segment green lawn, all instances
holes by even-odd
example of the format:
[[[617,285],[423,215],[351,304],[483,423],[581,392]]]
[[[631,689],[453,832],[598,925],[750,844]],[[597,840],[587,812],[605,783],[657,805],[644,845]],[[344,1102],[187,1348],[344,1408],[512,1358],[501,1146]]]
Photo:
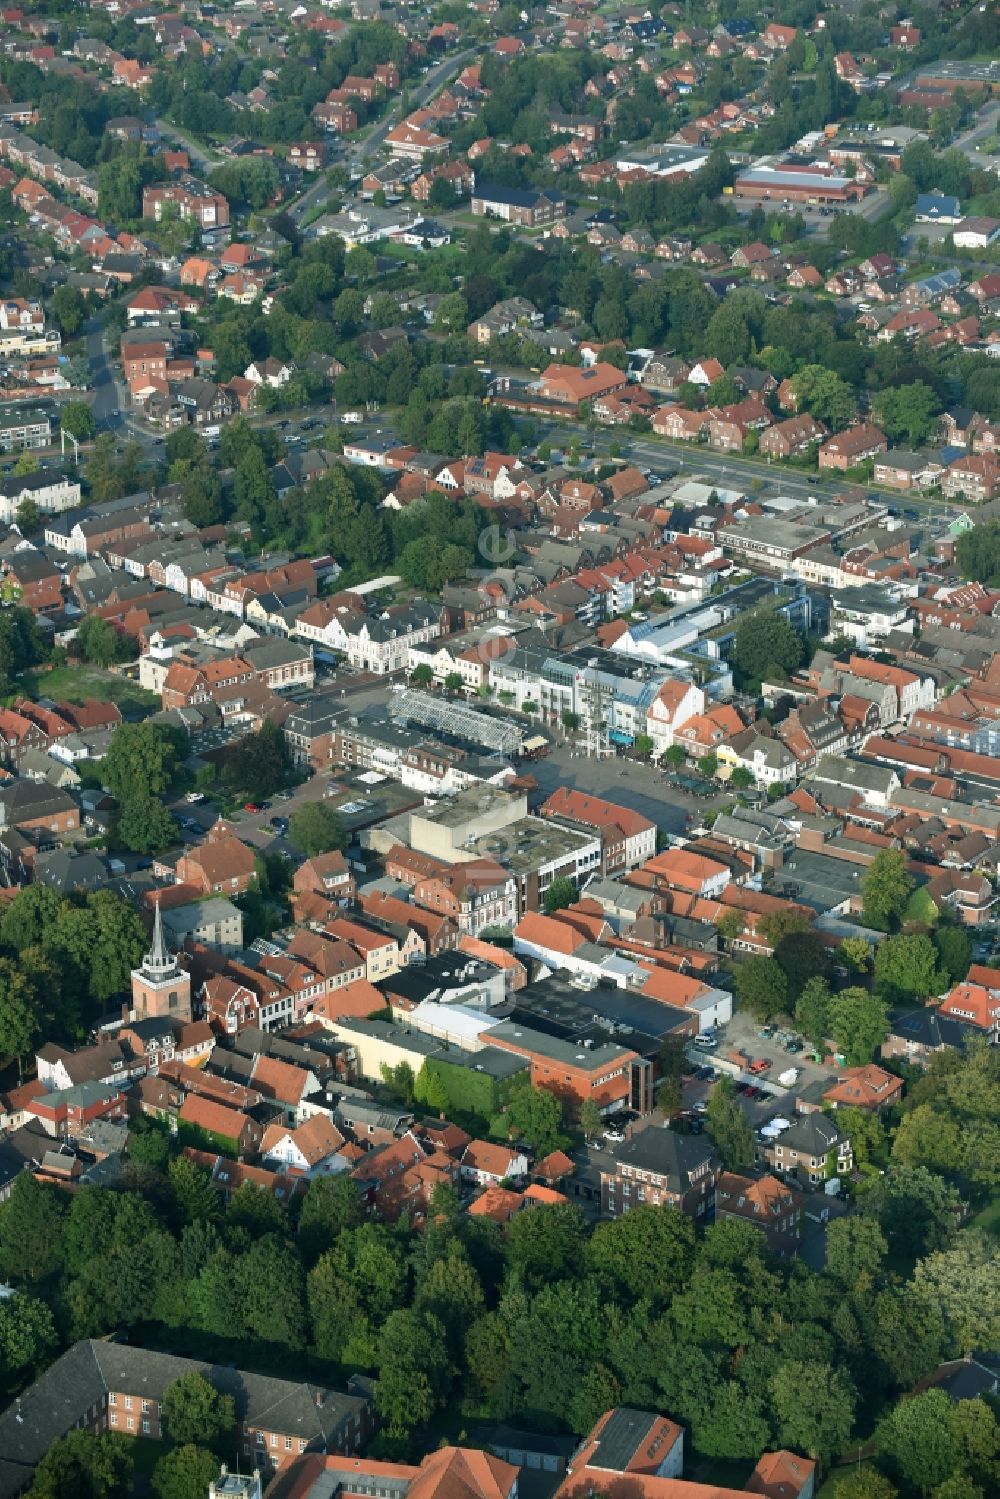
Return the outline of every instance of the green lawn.
[[[998,1195],[976,1214],[971,1218],[969,1226],[986,1232],[1000,1239],[1000,1195]]]
[[[36,697],[43,696],[79,703],[89,697],[118,704],[129,718],[141,717],[160,708],[160,699],[128,678],[93,666],[67,666],[48,671],[26,672],[21,679],[19,694]]]

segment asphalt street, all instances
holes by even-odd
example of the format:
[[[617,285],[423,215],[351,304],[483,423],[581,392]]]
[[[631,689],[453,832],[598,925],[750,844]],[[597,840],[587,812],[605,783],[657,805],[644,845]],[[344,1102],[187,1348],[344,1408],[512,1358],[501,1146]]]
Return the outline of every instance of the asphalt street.
[[[340,160],[349,168],[361,168],[383,145],[386,137],[399,120],[399,101],[392,101],[384,117],[361,142],[347,142],[341,149]],[[410,91],[411,109],[419,108],[433,96],[445,82],[458,74],[476,55],[477,48],[469,48],[460,53],[450,56],[430,69],[421,83]],[[318,181],[310,185],[302,195],[287,207],[297,225],[314,208],[325,202],[331,195],[331,190],[322,174]]]
[[[90,369],[90,382],[93,395],[91,406],[98,431],[113,429],[121,424],[121,417],[119,393],[115,378],[104,347],[102,322],[99,316],[90,319],[85,326],[85,347]]]

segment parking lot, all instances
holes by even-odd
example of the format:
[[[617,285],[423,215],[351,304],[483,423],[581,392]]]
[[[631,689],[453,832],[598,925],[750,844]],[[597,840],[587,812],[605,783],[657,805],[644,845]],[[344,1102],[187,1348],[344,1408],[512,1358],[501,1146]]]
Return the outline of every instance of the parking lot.
[[[711,1056],[726,1058],[731,1051],[740,1050],[753,1059],[765,1059],[771,1064],[766,1072],[761,1072],[758,1082],[771,1085],[775,1092],[753,1110],[752,1116],[784,1111],[786,1103],[802,1092],[832,1083],[833,1077],[827,1068],[817,1065],[810,1057],[806,1044],[800,1052],[791,1052],[781,1044],[776,1036],[766,1037],[760,1034],[763,1027],[745,1012],[736,1012],[730,1022],[718,1031],[719,1047]],[[777,1083],[779,1075],[793,1067],[799,1075],[788,1090]],[[697,1055],[697,1048],[691,1047],[691,1055]]]
[[[546,796],[561,786],[608,798],[649,819],[668,834],[683,835],[705,810],[732,800],[732,794],[721,789],[709,797],[697,797],[675,785],[665,771],[636,760],[615,756],[602,760],[588,758],[571,743],[554,744],[549,756],[530,764],[530,771]]]

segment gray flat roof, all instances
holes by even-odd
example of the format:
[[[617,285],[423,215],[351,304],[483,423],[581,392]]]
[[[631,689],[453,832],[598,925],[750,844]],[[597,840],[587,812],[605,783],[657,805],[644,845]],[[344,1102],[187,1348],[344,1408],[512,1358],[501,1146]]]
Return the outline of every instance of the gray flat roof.
[[[620,1063],[627,1054],[626,1049],[613,1043],[606,1043],[601,1046],[584,1047],[549,1035],[514,1021],[502,1022],[489,1033],[493,1041],[504,1041],[513,1046],[522,1046],[527,1050],[568,1066],[597,1070]]]

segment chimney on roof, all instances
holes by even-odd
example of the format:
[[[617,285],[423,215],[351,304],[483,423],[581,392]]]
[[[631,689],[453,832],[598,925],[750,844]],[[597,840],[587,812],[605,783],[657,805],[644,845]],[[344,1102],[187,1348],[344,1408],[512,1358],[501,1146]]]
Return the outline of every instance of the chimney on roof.
[[[318,1387],[314,1388],[314,1402],[317,1408],[322,1408],[325,1402],[326,1395],[324,1390]]]

